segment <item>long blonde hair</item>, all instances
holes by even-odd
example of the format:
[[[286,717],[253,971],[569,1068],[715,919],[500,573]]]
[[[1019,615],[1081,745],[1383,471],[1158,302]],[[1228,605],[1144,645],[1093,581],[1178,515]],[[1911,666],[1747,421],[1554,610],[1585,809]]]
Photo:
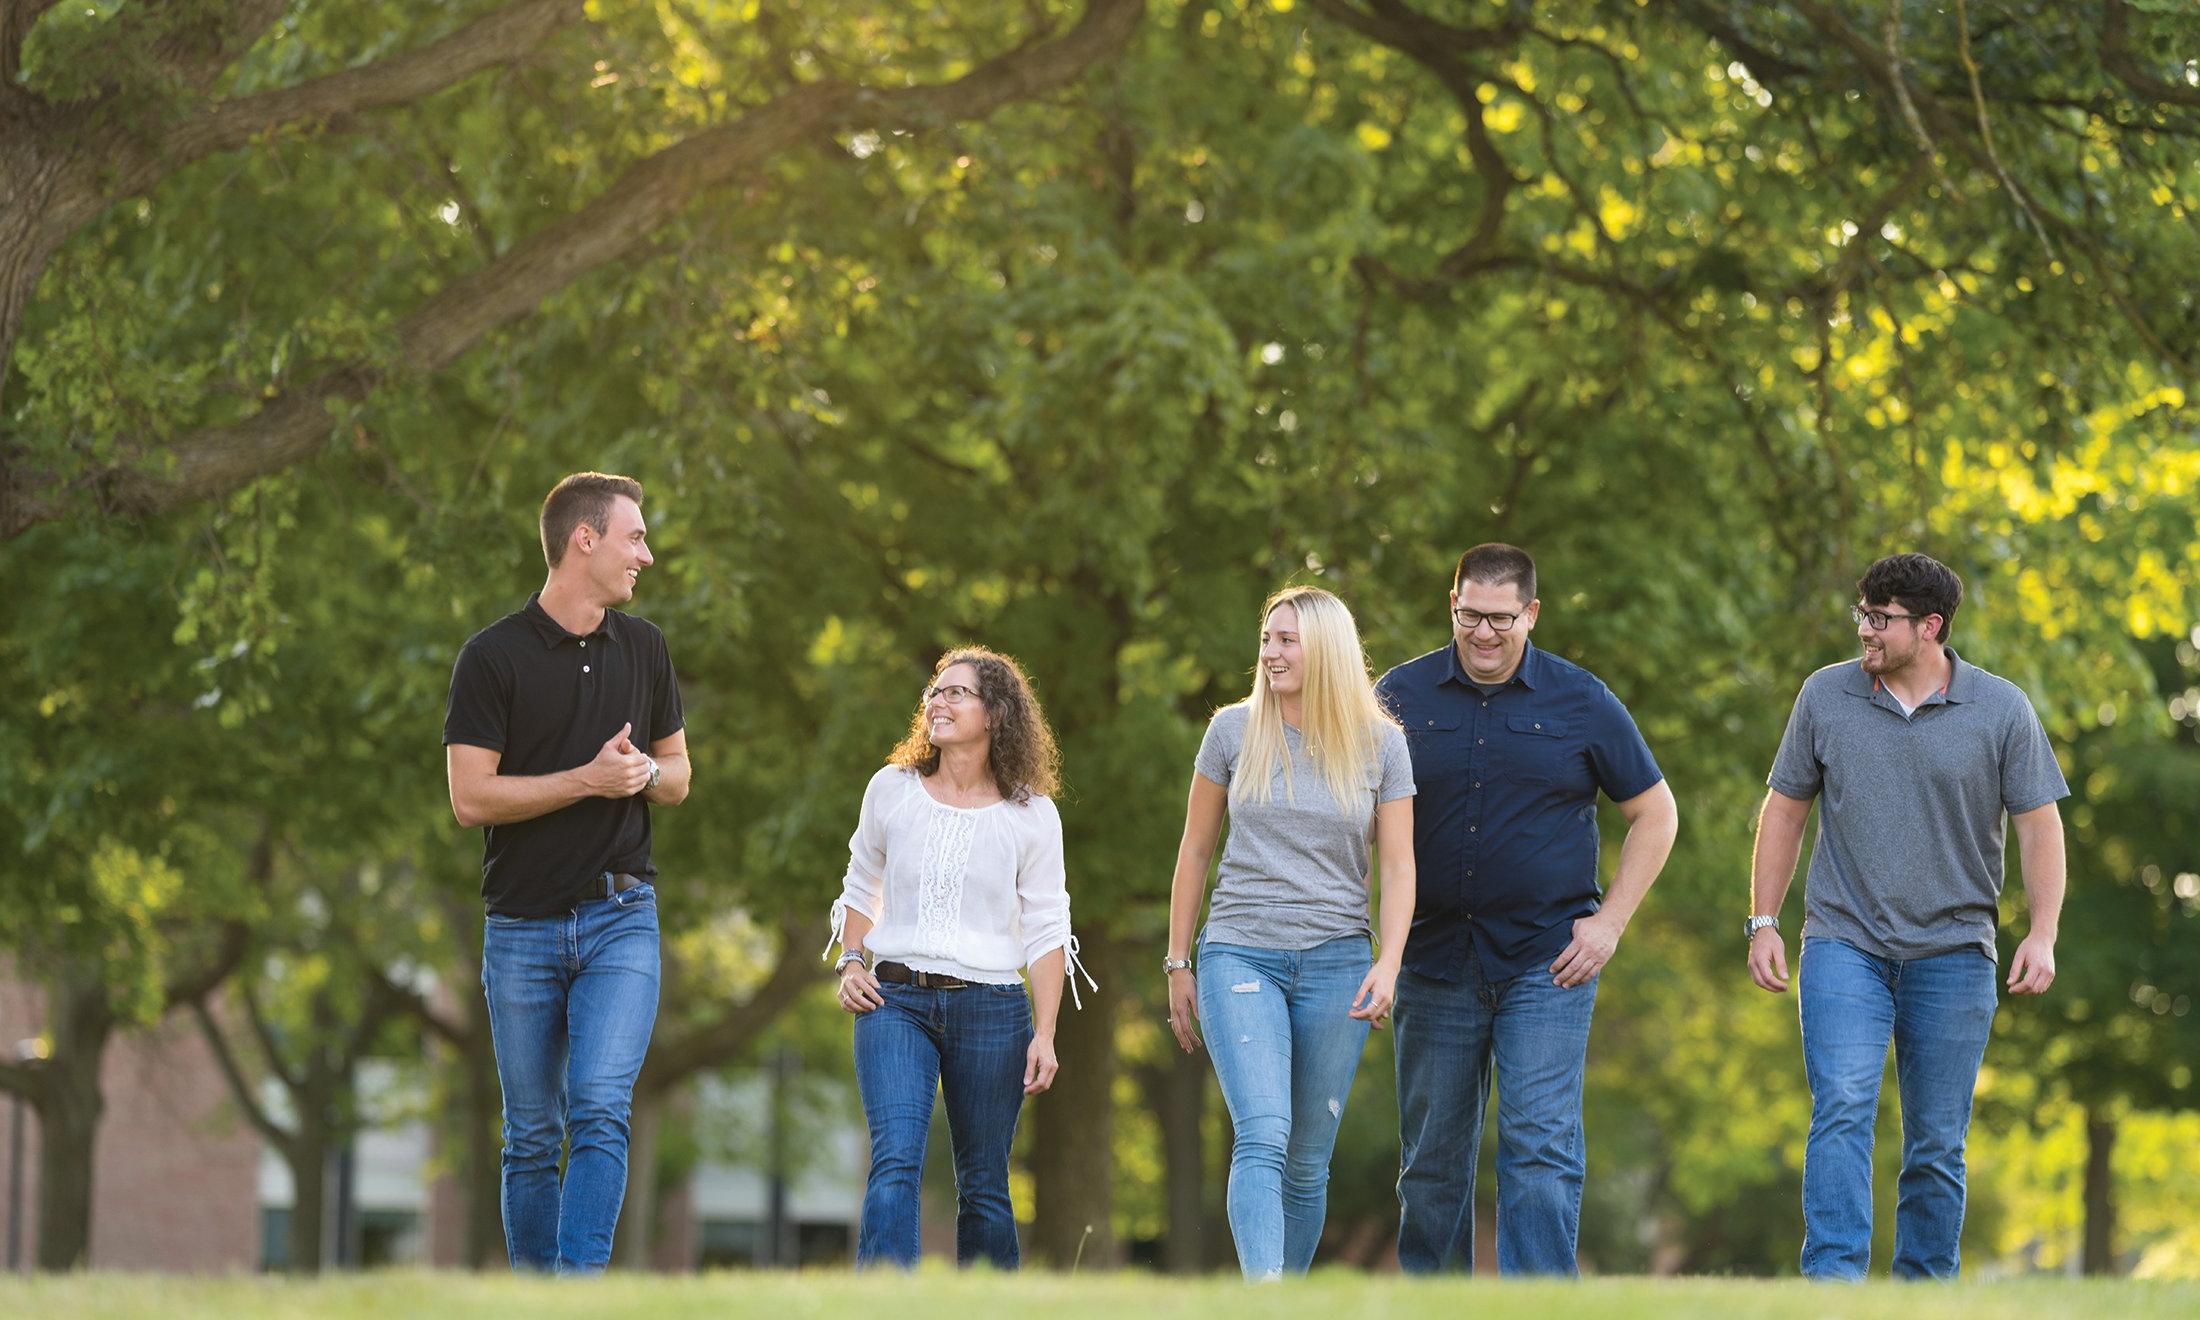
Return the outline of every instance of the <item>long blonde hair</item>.
[[[1302,660],[1301,733],[1304,748],[1341,811],[1352,814],[1354,802],[1369,790],[1369,773],[1380,753],[1379,739],[1385,726],[1396,724],[1376,695],[1351,612],[1337,596],[1320,588],[1297,586],[1280,589],[1264,603],[1260,615],[1263,625],[1278,606],[1289,605],[1297,612]],[[1230,795],[1258,802],[1271,801],[1274,770],[1279,761],[1284,766],[1286,793],[1295,804],[1291,759],[1279,697],[1271,691],[1267,667],[1256,662],[1251,692],[1245,702],[1249,718]]]

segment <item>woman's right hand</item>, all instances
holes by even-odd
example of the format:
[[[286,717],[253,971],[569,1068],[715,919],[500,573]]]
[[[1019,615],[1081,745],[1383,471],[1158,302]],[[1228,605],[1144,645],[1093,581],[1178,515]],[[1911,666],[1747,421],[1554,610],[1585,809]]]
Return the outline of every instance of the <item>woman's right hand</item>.
[[[877,978],[862,963],[851,961],[843,968],[839,983],[838,1002],[846,1012],[860,1015],[882,1007],[884,1002]]]
[[[1187,967],[1168,971],[1169,1011],[1169,1025],[1183,1052],[1191,1053],[1202,1044],[1196,1029],[1198,1013],[1195,973]]]

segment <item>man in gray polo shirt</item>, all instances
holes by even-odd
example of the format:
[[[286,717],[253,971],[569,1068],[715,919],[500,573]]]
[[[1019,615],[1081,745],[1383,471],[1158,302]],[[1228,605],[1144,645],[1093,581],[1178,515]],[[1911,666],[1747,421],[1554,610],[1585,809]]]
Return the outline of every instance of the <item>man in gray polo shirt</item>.
[[[1871,1155],[1876,1109],[1890,1036],[1895,1052],[1903,1131],[1893,1266],[1896,1277],[1955,1277],[1964,1204],[1964,1150],[1974,1088],[1994,1015],[1997,900],[2003,885],[2004,813],[2017,836],[2032,928],[2013,954],[2006,985],[2013,994],[2042,994],[2055,978],[2054,945],[2065,882],[2063,833],[2056,802],[2069,793],[2038,717],[2020,688],[1960,659],[1946,644],[1963,589],[1957,574],[1925,555],[1904,553],[1879,560],[1863,576],[1855,609],[1862,662],[1827,666],[1805,680],[1774,762],[1753,858],[1753,908],[1747,924],[1749,974],[1766,991],[1785,992],[1789,973],[1776,918],[1792,877],[1812,799],[1823,798],[1807,877],[1800,973],[1801,1034],[1813,1112],[1804,1168],[1802,1272],[1814,1278],[1854,1279],[1866,1272],[1871,1232]]]

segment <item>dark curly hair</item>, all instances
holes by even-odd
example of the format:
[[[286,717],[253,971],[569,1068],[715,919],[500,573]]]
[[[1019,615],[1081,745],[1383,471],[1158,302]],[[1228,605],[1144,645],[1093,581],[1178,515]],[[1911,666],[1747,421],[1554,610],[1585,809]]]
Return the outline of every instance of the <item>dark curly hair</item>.
[[[991,732],[989,766],[1003,799],[1023,803],[1034,794],[1053,796],[1059,789],[1059,753],[1055,737],[1023,671],[1013,658],[979,646],[952,648],[934,665],[933,682],[952,665],[969,664],[978,674],[979,697],[985,708]],[[889,753],[888,764],[912,767],[927,778],[938,770],[942,753],[931,742],[921,699],[907,736]]]

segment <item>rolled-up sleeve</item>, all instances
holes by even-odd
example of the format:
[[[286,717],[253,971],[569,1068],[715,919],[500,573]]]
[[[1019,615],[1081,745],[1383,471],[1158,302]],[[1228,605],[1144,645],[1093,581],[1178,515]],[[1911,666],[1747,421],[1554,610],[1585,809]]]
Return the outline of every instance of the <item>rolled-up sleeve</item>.
[[[1060,817],[1052,800],[1037,797],[1025,808],[1035,813],[1020,849],[1016,885],[1026,968],[1046,954],[1071,943],[1070,909]]]
[[[875,775],[867,786],[859,813],[859,822],[849,841],[850,859],[843,880],[842,892],[830,909],[831,934],[826,951],[828,957],[834,944],[842,944],[846,911],[852,908],[877,925],[882,917],[886,846],[886,828],[894,770],[891,766]]]

